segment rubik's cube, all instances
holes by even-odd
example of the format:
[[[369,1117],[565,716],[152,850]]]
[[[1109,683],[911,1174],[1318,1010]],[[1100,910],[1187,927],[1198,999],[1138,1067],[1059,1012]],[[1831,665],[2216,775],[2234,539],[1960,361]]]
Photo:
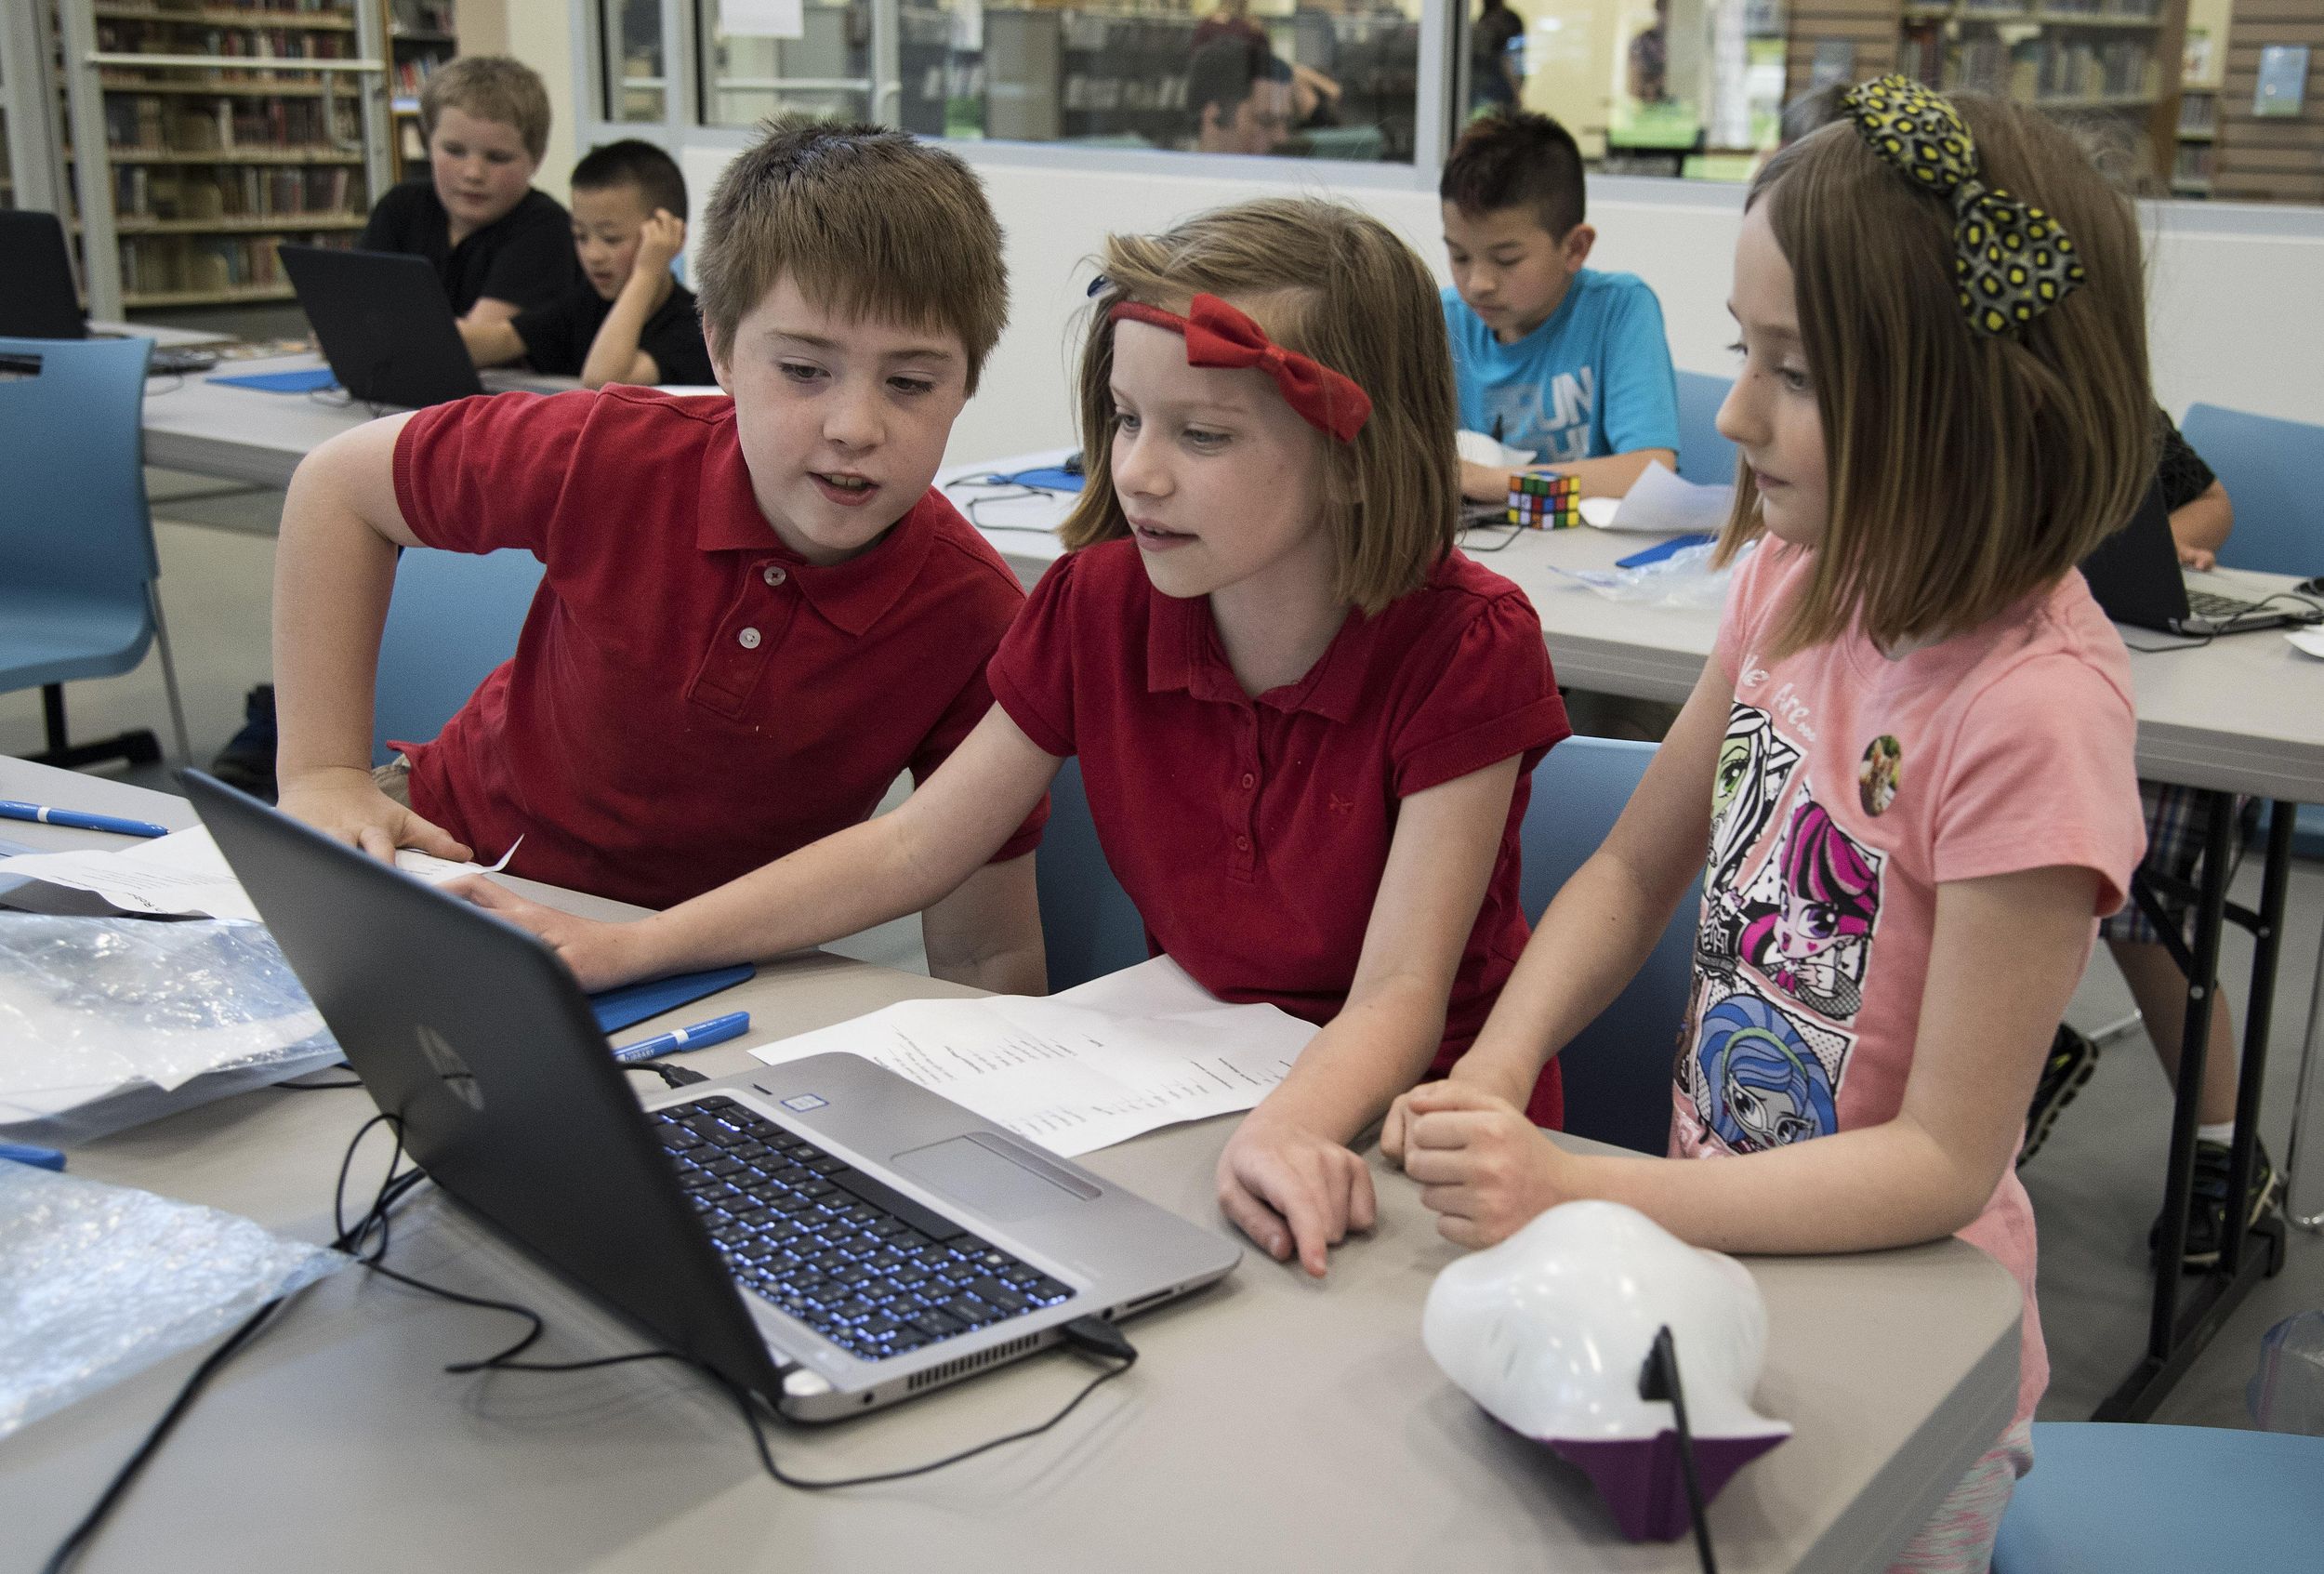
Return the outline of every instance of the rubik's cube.
[[[1580,523],[1578,480],[1569,475],[1551,473],[1521,473],[1512,475],[1508,495],[1507,517],[1511,523],[1534,529],[1556,529],[1575,527]]]

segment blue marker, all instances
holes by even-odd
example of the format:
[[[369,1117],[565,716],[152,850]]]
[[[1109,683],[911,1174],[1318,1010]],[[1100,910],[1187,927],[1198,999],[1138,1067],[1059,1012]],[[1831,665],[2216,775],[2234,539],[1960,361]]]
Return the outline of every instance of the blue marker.
[[[698,1049],[734,1038],[748,1031],[751,1023],[748,1012],[737,1012],[669,1032],[659,1034],[613,1051],[615,1061],[626,1064],[648,1061],[676,1051]]]
[[[0,800],[0,817],[74,828],[145,838],[160,838],[171,834],[168,827],[152,823],[14,800]]]
[[[65,1156],[59,1151],[43,1147],[4,1143],[0,1143],[0,1161],[11,1161],[60,1172],[65,1169]]]

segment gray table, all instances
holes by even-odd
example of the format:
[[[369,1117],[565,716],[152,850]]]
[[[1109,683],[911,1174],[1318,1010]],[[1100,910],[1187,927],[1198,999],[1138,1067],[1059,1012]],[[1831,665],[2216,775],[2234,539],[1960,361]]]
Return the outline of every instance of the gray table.
[[[1254,1255],[1219,1290],[1129,1324],[1142,1360],[1051,1434],[918,1481],[825,1495],[795,1494],[762,1478],[731,1404],[688,1375],[650,1364],[561,1376],[447,1377],[442,1366],[499,1347],[513,1319],[441,1303],[350,1271],[324,1283],[224,1372],[163,1451],[88,1557],[87,1568],[561,1569],[1234,1568],[1692,1569],[1692,1545],[1624,1543],[1582,1475],[1496,1427],[1436,1371],[1419,1343],[1419,1310],[1433,1276],[1458,1254],[1434,1236],[1414,1187],[1374,1159],[1381,1227],[1339,1251],[1324,1285]],[[2019,1303],[2014,1281],[1974,1248],[1948,1241],[1857,1258],[1752,1260],[1772,1328],[1761,1407],[1796,1425],[1796,1436],[1738,1475],[1711,1511],[1724,1568],[1854,1571],[1881,1566],[2008,1422],[2016,1386]],[[73,1171],[229,1209],[307,1239],[328,1239],[329,1188],[345,1142],[371,1109],[361,1091],[260,1091],[216,1104],[76,1151]],[[0,1564],[29,1567],[82,1512],[196,1362],[189,1354],[0,1442]],[[1049,1415],[1091,1373],[1076,1357],[1052,1354],[838,1428],[784,1428],[772,1442],[786,1469],[838,1475],[923,1461]],[[449,1286],[524,1301],[550,1321],[547,1359],[635,1349],[634,1336],[427,1194],[398,1224],[394,1263]],[[919,977],[816,954],[772,964],[724,1003],[751,1009],[762,1036],[812,1029],[905,998],[965,992]],[[1189,1219],[1221,1231],[1209,1173],[1232,1123],[1219,1120],[1152,1134],[1084,1161]],[[0,794],[187,823],[183,801],[0,759]],[[43,827],[10,826],[15,840],[54,847],[93,840]],[[733,1044],[690,1057],[713,1075],[749,1064]]]
[[[149,381],[141,418],[147,465],[282,490],[305,455],[328,439],[373,418],[373,408],[362,403],[344,403],[344,393],[309,396],[228,386],[215,379],[317,367],[323,364],[318,354],[222,363],[210,373]],[[577,379],[496,369],[481,374],[487,390],[522,390],[549,391],[580,387]]]

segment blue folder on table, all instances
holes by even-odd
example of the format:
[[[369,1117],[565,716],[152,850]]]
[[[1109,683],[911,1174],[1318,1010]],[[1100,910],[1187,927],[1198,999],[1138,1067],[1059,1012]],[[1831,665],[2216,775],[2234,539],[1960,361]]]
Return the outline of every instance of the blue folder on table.
[[[593,1012],[602,1031],[610,1033],[745,982],[753,976],[756,969],[748,963],[730,967],[680,974],[626,985],[596,993],[590,997]]]
[[[256,389],[264,391],[285,393],[303,393],[318,391],[337,386],[336,376],[327,365],[280,372],[223,377],[212,376],[207,379],[211,384]]]

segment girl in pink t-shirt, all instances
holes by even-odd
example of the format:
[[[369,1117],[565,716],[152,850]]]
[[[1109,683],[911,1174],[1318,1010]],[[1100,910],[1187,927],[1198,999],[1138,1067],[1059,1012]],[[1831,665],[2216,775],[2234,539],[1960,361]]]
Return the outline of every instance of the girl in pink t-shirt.
[[[2021,1283],[2027,1312],[2014,1422],[1902,1554],[1898,1567],[1983,1569],[2015,1477],[2030,1463],[2028,1422],[2048,1373],[2034,1303],[2033,1218],[2011,1164],[2047,1046],[2093,947],[2095,919],[2119,906],[2143,845],[2127,655],[2073,565],[2133,509],[2155,463],[2135,220],[2062,132],[2028,110],[1966,97],[1957,106],[1895,76],[1852,90],[1843,117],[1773,159],[1754,184],[1736,256],[1732,298],[1744,362],[1718,424],[1742,451],[1736,508],[1721,551],[1739,562],[1712,660],[1607,842],[1558,893],[1477,1042],[1449,1075],[1400,1099],[1383,1134],[1455,1242],[1486,1245],[1560,1201],[1595,1197],[1631,1203],[1697,1245],[1748,1252],[1868,1251],[1959,1234],[1992,1253]],[[1538,1069],[1622,988],[1664,929],[1709,848],[1690,1004],[1676,1044],[1670,1158],[1583,1157],[1558,1150],[1517,1112]]]

